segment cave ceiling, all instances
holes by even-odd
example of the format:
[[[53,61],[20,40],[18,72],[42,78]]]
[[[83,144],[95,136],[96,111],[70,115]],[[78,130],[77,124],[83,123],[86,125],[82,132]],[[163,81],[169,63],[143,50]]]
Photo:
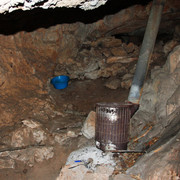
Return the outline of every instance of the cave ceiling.
[[[129,0],[130,1],[120,0],[78,0],[1,0],[0,3],[0,14],[11,13],[12,11],[19,10],[24,10],[22,11],[31,10],[37,8],[48,9],[52,8],[52,9],[61,7],[72,8],[79,8],[86,11],[87,10],[92,10],[104,5],[108,2],[112,2],[121,5],[123,8],[124,4],[131,4],[140,3],[142,4],[150,1],[152,0],[137,0],[133,1]]]
[[[11,12],[18,9],[24,10],[28,10],[33,9],[38,7],[39,8],[46,9],[50,8],[63,7],[73,8],[78,7],[84,10],[89,10],[97,8],[102,5],[103,5],[108,1],[106,0],[1,0],[0,3],[0,13]]]
[[[151,5],[152,0],[87,0],[0,0],[0,34],[6,35],[15,33],[21,31],[31,32],[41,27],[46,28],[59,24],[69,24],[79,22],[86,24],[90,24],[98,22],[105,21],[105,26],[110,26],[113,24],[112,15],[114,20],[120,22],[128,17],[125,16],[132,16],[132,21],[131,19],[126,22],[126,25],[114,25],[118,27],[112,26],[111,30],[110,30],[108,35],[123,33],[134,33],[136,29],[141,33],[141,27],[143,32],[147,21],[148,15],[150,11]],[[165,32],[171,31],[171,27],[179,23],[180,19],[180,5],[179,0],[167,0],[163,13],[161,24],[160,28]],[[143,10],[144,15],[140,14]],[[127,11],[122,11],[123,9],[127,9]],[[133,6],[135,8],[129,8]]]

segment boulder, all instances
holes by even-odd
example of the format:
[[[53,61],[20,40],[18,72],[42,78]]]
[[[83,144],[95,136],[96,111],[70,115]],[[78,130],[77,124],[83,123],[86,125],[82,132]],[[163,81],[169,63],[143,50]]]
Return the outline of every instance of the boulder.
[[[113,159],[112,153],[107,153],[105,154],[100,150],[95,147],[91,146],[87,147],[85,147],[72,152],[69,156],[67,160],[66,164],[62,169],[59,175],[56,180],[68,180],[66,179],[73,180],[91,180],[98,179],[105,180],[109,180],[109,178],[112,174],[114,170],[115,164],[114,160]]]
[[[126,74],[122,77],[121,86],[122,88],[129,89],[131,87],[133,76],[132,74]]]
[[[122,82],[118,79],[114,78],[113,79],[111,78],[108,80],[107,81],[104,86],[110,89],[118,89],[120,87],[121,83]]]
[[[82,130],[81,130],[84,136],[89,139],[93,138],[95,135],[95,125],[96,113],[93,111],[91,111],[88,115],[83,125]]]
[[[123,174],[122,174],[118,174],[114,176],[113,180],[137,180],[133,178],[129,175]]]

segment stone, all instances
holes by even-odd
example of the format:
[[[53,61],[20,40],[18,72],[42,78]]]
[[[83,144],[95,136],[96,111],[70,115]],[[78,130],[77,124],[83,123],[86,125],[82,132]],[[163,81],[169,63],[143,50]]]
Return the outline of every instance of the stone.
[[[82,180],[85,178],[83,178],[87,171],[89,171],[89,169],[88,169],[84,166],[82,162],[80,163],[76,163],[69,165],[65,165],[62,169],[59,175],[56,179],[57,180]]]
[[[66,7],[73,8],[78,7],[84,10],[91,10],[97,8],[102,5],[103,5],[108,1],[106,0],[101,0],[95,1],[95,0],[88,2],[90,1],[78,0],[72,0],[70,1],[66,0],[60,1],[56,0],[52,1],[48,1],[45,3],[41,4],[42,1],[40,0],[32,0],[24,1],[26,0],[17,1],[19,0],[14,0],[10,2],[7,0],[3,0],[0,4],[0,13],[9,12],[11,12],[18,9],[24,10],[23,11],[32,9],[37,8],[41,8],[45,9],[59,7]],[[23,3],[23,5],[20,4]]]
[[[100,77],[99,74],[99,70],[94,70],[96,71],[89,72],[84,74],[84,77],[88,79],[93,79],[91,80],[96,79]]]
[[[131,87],[133,76],[132,74],[126,74],[122,77],[121,86],[122,88],[129,89]]]
[[[10,159],[5,158],[7,159],[4,158],[0,158],[0,169],[12,168],[13,170],[15,168],[15,164],[14,160]]]
[[[132,79],[127,79],[121,82],[121,87],[126,89],[130,89],[132,83]]]
[[[174,49],[174,47],[178,45],[179,44],[178,41],[174,40],[170,40],[172,41],[168,41],[164,46],[163,50],[166,55]]]
[[[158,80],[160,80],[160,83],[158,87],[159,89],[157,95],[158,98],[155,106],[156,110],[156,114],[159,119],[162,119],[167,116],[166,111],[166,105],[167,101],[173,94],[178,86],[176,85],[174,80],[167,75],[166,77],[166,75]],[[164,124],[165,126],[165,122],[161,122]]]
[[[33,147],[29,147],[23,148],[18,150],[10,151],[1,152],[0,154],[0,158],[5,158],[5,157],[10,159],[11,161],[9,162],[13,163],[16,160],[20,161],[27,165],[31,167],[37,162],[41,162],[45,160],[47,160],[53,157],[54,156],[53,147],[46,147],[37,146]]]
[[[160,80],[155,79],[154,82],[150,81],[147,81],[144,85],[142,95],[142,97],[140,101],[140,109],[145,112],[151,113],[155,113],[155,107],[158,100],[157,90],[157,86],[159,86]]]
[[[54,76],[67,75],[67,71],[65,65],[61,64],[58,64],[55,68],[54,72]]]
[[[65,144],[63,143],[70,137],[66,134],[68,133],[60,133],[62,134],[57,133],[53,133],[54,140],[55,142],[60,144],[61,145]]]
[[[132,79],[133,75],[131,74],[125,74],[122,78],[122,80]]]
[[[83,5],[82,2],[80,8],[84,10],[92,10],[99,7],[99,6],[103,5],[108,1],[106,0],[100,0],[102,1],[98,0],[100,1],[94,0],[92,1],[83,2],[85,3]]]
[[[98,175],[103,174],[101,175],[105,175],[107,176],[103,178],[107,178],[108,179],[111,174],[112,176],[113,170],[114,172],[114,167],[109,166],[111,167],[109,167],[105,165],[102,165],[97,167],[95,172],[96,172],[98,178]]]
[[[109,180],[109,176],[112,175],[112,174],[114,170],[114,168],[110,168],[102,165],[103,166],[98,166],[95,172],[93,173],[91,173],[87,172],[84,176],[83,180],[94,180],[98,179],[105,180]]]
[[[62,55],[58,58],[58,62],[62,64],[64,64],[62,63],[68,59],[66,58],[75,57],[77,56],[79,44],[76,37],[73,35],[69,33],[66,34],[61,37],[61,50],[60,48],[58,53],[59,53]],[[69,42],[71,42],[71,46],[70,47]],[[68,53],[71,56],[67,56]]]
[[[91,45],[96,47],[99,46],[104,47],[102,48],[107,48],[118,47],[122,45],[122,43],[121,39],[117,39],[117,38],[111,36],[107,36],[107,37],[100,38],[97,40],[91,43]]]
[[[114,55],[112,56],[127,56],[127,54],[125,50],[121,47],[115,47],[111,49],[110,49],[112,54]]]
[[[64,166],[56,180],[64,180],[68,179],[72,180],[76,179],[81,180],[86,180],[97,179],[108,180],[110,175],[113,173],[115,164],[112,157],[112,153],[107,153],[103,155],[103,152],[95,147],[89,146],[80,149],[71,153],[68,158],[65,166]]]
[[[168,58],[164,67],[166,70],[167,68],[169,72],[172,73],[174,72],[180,62],[180,46],[176,46],[173,51],[169,54]]]
[[[180,85],[180,62],[178,66],[179,67],[177,67],[173,73],[173,74],[170,75],[170,78],[172,78],[176,85]]]
[[[125,50],[127,53],[128,54],[135,52],[133,51],[138,51],[139,50],[138,46],[137,46],[131,42],[127,44],[123,44],[123,46]]]
[[[129,71],[129,73],[134,75],[136,68],[136,63]]]
[[[128,148],[131,149],[135,149],[140,150],[138,149],[143,149],[145,148],[145,144],[149,141],[149,134],[153,129],[152,125],[153,125],[152,119],[154,118],[152,114],[147,112],[145,112],[140,109],[136,113],[132,118],[130,121],[130,136],[131,140],[128,144]],[[162,130],[162,128],[156,126],[157,130],[157,131],[156,135],[154,132],[153,136],[154,138],[154,134],[156,137]],[[150,118],[151,120],[151,121],[149,120]],[[134,128],[135,127],[137,128]]]
[[[109,180],[109,176],[113,174],[114,168],[110,168],[106,166],[100,164],[94,172],[85,167],[82,162],[78,162],[80,163],[75,163],[71,165],[68,165],[64,166],[56,180],[68,180],[66,179],[73,180],[93,180],[98,179],[105,180]]]
[[[101,52],[106,58],[110,56],[111,56],[111,51],[108,49],[103,48],[101,51]]]
[[[19,128],[14,131],[13,131],[11,139],[11,146],[16,147],[21,147],[26,146],[32,144],[45,144],[46,140],[48,139],[48,135],[46,133],[42,128],[40,124],[41,123],[36,122],[32,120],[25,120],[23,121],[24,127],[23,126]]]
[[[74,131],[68,131],[67,134],[68,137],[78,137],[78,133],[77,135]]]
[[[105,84],[104,86],[110,89],[118,89],[120,86],[121,85],[121,81],[118,79],[114,79],[110,78]]]
[[[158,179],[179,179],[180,174],[178,168],[179,170],[179,159],[180,151],[179,153],[180,145],[179,141],[180,137],[180,133],[178,133],[167,142],[163,145],[162,145],[148,153],[147,153],[135,163],[135,165],[127,170],[125,174],[136,176],[134,175],[139,176],[139,179],[147,179],[151,180]]]
[[[120,63],[124,64],[132,62],[137,60],[138,58],[137,57],[133,57],[119,56],[110,56],[112,57],[108,57],[106,61],[108,65],[109,64],[116,63]]]
[[[180,107],[180,86],[179,86],[174,93],[167,101],[166,109],[167,113],[167,117],[168,116],[172,113],[179,107]]]
[[[97,51],[91,49],[90,51],[86,50],[83,50],[80,52],[79,53],[75,60],[72,61],[74,62],[67,64],[64,60],[64,65],[62,65],[65,70],[68,74],[71,79],[77,79],[75,78],[82,79],[86,78],[90,79],[94,79],[97,78],[98,74],[99,65],[98,62],[100,61],[101,55],[99,56]],[[62,72],[62,70],[60,67],[60,72],[58,73]],[[56,69],[56,75],[58,71]]]
[[[32,120],[23,120],[22,123],[26,126],[32,129],[40,127],[42,125],[40,123]]]
[[[130,175],[122,174],[118,174],[114,176],[113,180],[136,180],[136,179],[131,177]]]
[[[116,64],[112,64],[99,70],[99,77],[106,77],[104,78],[112,77],[118,75],[120,76],[125,74],[125,72],[126,74],[128,70],[127,69],[124,65],[123,67],[121,63],[114,63]]]
[[[116,164],[113,158],[113,154],[110,152],[108,152],[104,154],[103,151],[100,150],[93,146],[87,146],[72,152],[69,156],[66,162],[66,165],[73,165],[74,163],[74,161],[81,160],[83,162],[88,163],[90,158],[92,160],[88,167],[89,169],[94,171],[96,170],[98,166],[96,165],[104,165],[110,168],[110,172],[112,167],[113,169]]]
[[[93,111],[91,111],[88,115],[83,125],[82,130],[81,130],[84,136],[89,139],[93,138],[95,135],[95,125],[96,113]]]
[[[138,149],[145,149],[152,145],[166,130],[173,122],[174,117],[175,117],[174,113],[180,116],[175,112],[179,110],[179,85],[178,83],[179,75],[178,71],[180,70],[179,66],[179,62],[177,61],[179,57],[179,45],[169,54],[166,64],[162,67],[156,67],[152,72],[151,77],[144,85],[142,94],[140,102],[140,108],[132,118],[131,121],[131,136],[132,140],[128,143],[129,148]],[[177,128],[179,127],[174,125],[173,132],[175,133],[175,127]],[[170,133],[172,130],[169,129]]]
[[[54,155],[54,150],[53,152],[54,148],[52,147],[44,147],[40,148],[37,148],[34,153],[34,158],[36,162],[41,162],[45,160],[47,160],[53,157]]]

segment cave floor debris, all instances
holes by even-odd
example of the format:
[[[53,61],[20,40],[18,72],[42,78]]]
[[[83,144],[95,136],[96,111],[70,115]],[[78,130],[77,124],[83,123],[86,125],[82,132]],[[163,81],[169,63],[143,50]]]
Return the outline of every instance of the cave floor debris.
[[[39,179],[48,180],[55,179],[58,175],[62,167],[65,163],[68,156],[72,151],[82,146],[86,146],[88,144],[94,144],[94,140],[88,140],[84,137],[79,134],[81,130],[83,122],[91,110],[95,110],[96,103],[101,102],[124,102],[127,98],[128,94],[128,90],[120,88],[113,90],[106,87],[104,85],[107,79],[103,79],[91,80],[71,80],[67,88],[62,90],[53,89],[55,88],[49,83],[49,95],[48,95],[53,102],[60,113],[61,114],[54,117],[49,114],[48,120],[43,120],[44,115],[38,114],[37,125],[37,127],[39,122],[41,127],[49,136],[43,143],[37,144],[37,148],[30,145],[27,149],[38,148],[38,145],[48,147],[49,145],[53,146],[53,150],[54,156],[48,159],[45,159],[41,162],[37,162],[34,159],[34,163],[32,167],[17,158],[13,160],[14,164],[6,164],[7,168],[2,168],[0,170],[0,179],[12,180],[12,176],[14,180],[34,180]],[[1,137],[8,136],[7,132],[9,135],[8,139],[10,146],[9,148],[2,144],[0,147],[6,149],[12,148],[13,141],[12,140],[14,136],[10,137],[14,132],[24,131],[31,127],[33,132],[33,128],[36,129],[35,124],[30,125],[25,121],[20,124],[16,124],[12,127],[6,127],[6,130],[0,132]],[[0,158],[4,164],[5,167],[5,163],[11,163],[11,158],[7,156]],[[58,137],[55,143],[50,142],[49,135],[54,137]],[[16,144],[15,152],[21,151],[21,146],[18,151],[18,145]],[[18,113],[23,113],[20,108]],[[43,99],[43,96],[37,98]],[[62,141],[62,144],[56,142]],[[25,126],[30,126],[30,127],[25,128]],[[23,129],[21,131],[21,125]],[[3,138],[1,140],[5,141]],[[66,140],[62,140],[63,138]],[[27,138],[31,139],[30,137]]]

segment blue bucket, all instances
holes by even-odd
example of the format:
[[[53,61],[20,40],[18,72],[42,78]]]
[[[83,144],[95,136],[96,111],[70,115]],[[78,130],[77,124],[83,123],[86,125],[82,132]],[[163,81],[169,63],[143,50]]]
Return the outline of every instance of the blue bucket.
[[[68,85],[69,77],[64,75],[59,76],[55,77],[51,80],[52,85],[53,83],[54,88],[59,89],[63,89],[67,87]]]

